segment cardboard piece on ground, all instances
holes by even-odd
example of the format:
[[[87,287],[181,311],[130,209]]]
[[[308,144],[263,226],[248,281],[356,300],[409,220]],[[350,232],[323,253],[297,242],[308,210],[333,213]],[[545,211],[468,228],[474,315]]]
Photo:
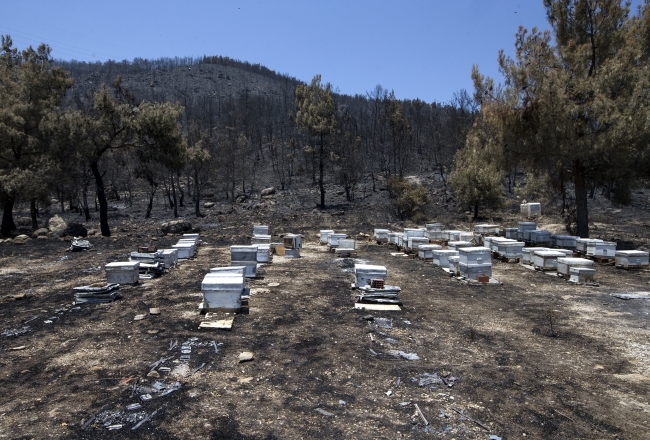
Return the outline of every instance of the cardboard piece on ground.
[[[232,329],[233,324],[234,320],[234,316],[230,317],[227,317],[224,319],[206,321],[202,321],[199,326],[199,329],[223,329],[228,330]]]
[[[394,304],[371,304],[355,303],[355,309],[375,311],[401,311],[401,306]]]

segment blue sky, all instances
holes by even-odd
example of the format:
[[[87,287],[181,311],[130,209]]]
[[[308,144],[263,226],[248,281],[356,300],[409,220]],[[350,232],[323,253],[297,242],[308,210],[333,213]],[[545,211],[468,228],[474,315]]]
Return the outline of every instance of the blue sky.
[[[4,3],[0,17],[0,34],[10,34],[18,49],[44,42],[52,46],[54,58],[96,61],[183,56],[220,55],[264,65],[274,70],[308,82],[317,72],[343,94],[362,94],[379,84],[395,93],[398,98],[447,102],[454,92],[463,88],[473,91],[470,76],[472,64],[478,64],[482,73],[498,78],[496,57],[500,48],[513,53],[514,36],[519,26],[549,28],[541,0],[385,0],[342,0],[300,1],[296,0],[170,1],[114,0],[110,2],[71,0],[13,0]]]

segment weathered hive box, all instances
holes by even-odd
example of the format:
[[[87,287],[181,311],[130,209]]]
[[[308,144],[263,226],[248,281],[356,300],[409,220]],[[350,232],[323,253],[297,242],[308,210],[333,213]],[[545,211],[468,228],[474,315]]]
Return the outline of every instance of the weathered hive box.
[[[587,243],[586,249],[586,253],[588,256],[601,257],[611,258],[615,258],[617,242],[607,242],[603,241],[601,242],[595,242]]]
[[[199,244],[198,243],[200,239],[200,234],[196,233],[189,233],[187,234],[183,234],[182,237],[183,240],[193,240],[195,244]]]
[[[594,262],[590,260],[583,258],[578,258],[567,257],[563,258],[557,258],[557,274],[568,278],[570,275],[569,269],[573,267],[580,267],[593,268]]]
[[[301,249],[302,247],[302,236],[299,234],[285,234],[283,238],[285,249]]]
[[[429,238],[429,240],[441,240],[442,238],[442,231],[441,226],[438,222],[434,224],[427,224],[425,225],[426,229],[425,233],[425,237]]]
[[[256,262],[257,260],[258,245],[234,245],[230,247],[231,261],[243,261]]]
[[[407,239],[411,237],[424,237],[426,229],[422,228],[405,228],[403,232],[405,236]]]
[[[425,237],[410,237],[408,238],[407,247],[406,245],[407,250],[417,250],[419,245],[424,245],[429,244],[429,238]]]
[[[337,233],[333,233],[329,235],[328,240],[328,245],[331,247],[336,247],[339,245],[338,240],[347,238],[347,234]]]
[[[479,225],[475,225],[474,228],[474,232],[486,235],[498,235],[499,233],[499,225],[485,224],[481,224]]]
[[[520,241],[529,241],[526,239],[525,232],[527,231],[536,230],[537,226],[537,222],[519,222],[518,225],[517,239]]]
[[[108,284],[136,284],[139,280],[139,273],[140,261],[128,261],[126,262],[116,262],[108,263],[105,267]]]
[[[549,248],[537,247],[524,247],[522,250],[522,263],[525,264],[532,264],[533,262],[533,254],[535,251],[550,250]]]
[[[533,253],[533,265],[538,268],[542,270],[550,270],[557,269],[557,258],[564,258],[566,254],[552,250],[538,250]]]
[[[505,238],[516,240],[518,239],[517,232],[518,232],[518,228],[504,228]]]
[[[270,262],[272,258],[271,249],[271,245],[269,244],[258,244],[257,247],[257,254],[256,258],[258,263],[268,263]]]
[[[441,228],[441,224],[437,223],[433,223],[435,224],[426,224],[425,227],[426,231],[429,232],[441,232],[442,230]]]
[[[385,280],[387,273],[386,267],[377,265],[364,265],[356,264],[354,270],[357,287],[369,285],[372,278],[373,279],[378,279]]]
[[[448,265],[447,267],[451,272],[454,276],[458,276],[459,272],[459,264],[460,258],[457,254],[456,256],[449,256],[448,259]]]
[[[554,246],[555,246],[567,249],[575,249],[576,247],[576,241],[579,237],[575,236],[561,235],[556,235],[555,238],[555,242]]]
[[[644,251],[636,250],[620,250],[615,252],[615,266],[617,267],[628,268],[633,269],[648,268],[649,264],[649,253]]]
[[[247,278],[255,278],[257,275],[257,263],[255,260],[251,261],[231,261],[231,266],[235,267],[240,266],[245,266],[244,275]]]
[[[239,276],[244,277],[245,275],[246,266],[227,266],[225,267],[219,267],[211,268],[209,273],[215,276]]]
[[[459,241],[460,237],[461,231],[449,230],[442,230],[441,233],[442,239],[448,241]]]
[[[452,256],[458,256],[459,252],[455,250],[449,250],[437,249],[432,251],[433,265],[445,268],[449,265],[448,257]]]
[[[483,238],[483,247],[488,248],[486,249],[491,249],[491,243],[494,238],[498,238],[496,237],[492,237],[488,236]]]
[[[163,249],[159,251],[161,256],[159,261],[163,263],[163,265],[166,269],[170,268],[174,266],[178,263],[178,249]]]
[[[461,232],[459,235],[459,239],[455,241],[465,241],[474,243],[476,237],[473,232]]]
[[[503,258],[512,259],[522,259],[522,253],[525,243],[512,240],[513,241],[505,241],[497,242],[497,254]]]
[[[398,237],[399,233],[394,232],[390,232],[388,235],[388,241],[389,243],[398,244]]]
[[[270,230],[269,226],[265,225],[254,225],[253,228],[253,234],[256,235],[270,235]]]
[[[488,241],[489,245],[489,249],[493,252],[498,253],[498,247],[499,243],[510,242],[517,242],[514,240],[502,237],[487,237],[485,238],[490,240]]]
[[[603,242],[603,240],[597,239],[579,238],[577,239],[576,240],[576,245],[575,249],[577,253],[578,252],[582,254],[586,254],[587,252],[587,248],[588,244],[596,242]]]
[[[194,257],[195,245],[191,243],[180,243],[180,242],[172,246],[172,248],[177,250],[179,260],[180,259],[188,259]]]
[[[529,235],[529,241],[536,245],[550,245],[550,232],[541,230],[531,230],[533,231],[528,231]]]
[[[459,248],[466,247],[474,247],[474,244],[470,242],[466,241],[449,241],[448,244],[448,249],[453,250],[458,250]]]
[[[528,203],[524,204],[520,204],[520,213],[528,217],[533,217],[540,216],[541,214],[541,204],[539,203]]]
[[[567,258],[573,257],[573,250],[569,249],[552,249],[555,251],[559,252],[564,253]]]
[[[592,268],[580,267],[571,267],[569,270],[570,276],[569,281],[577,283],[585,283],[594,281],[594,277],[596,273],[596,270]]]
[[[468,265],[477,264],[484,264],[488,263],[491,264],[491,254],[490,250],[484,247],[463,247],[458,249],[459,253],[459,259],[460,263]]]
[[[153,263],[160,259],[162,255],[160,251],[151,253],[137,252],[131,252],[129,255],[129,260],[133,261],[137,261],[149,263]]]
[[[374,229],[374,236],[376,241],[381,243],[385,243],[388,242],[389,234],[391,231],[387,229]]]
[[[349,239],[345,238],[347,239],[340,239],[339,242],[339,249],[346,249],[355,250],[356,248],[356,240],[354,239]]]
[[[213,273],[205,274],[201,287],[203,296],[204,309],[220,310],[221,311],[234,312],[241,309],[241,297],[245,287],[245,280],[243,276],[237,275],[226,276],[222,275],[215,276]]]
[[[266,244],[270,245],[271,244],[272,236],[270,235],[254,235],[252,239],[251,240],[251,244],[255,245],[262,244]]]
[[[331,234],[335,234],[333,230],[320,230],[320,243],[322,244],[326,244],[329,242],[329,238]]]
[[[442,246],[438,245],[429,244],[425,244],[423,245],[419,245],[418,248],[418,257],[421,259],[427,260],[431,260],[433,259],[433,255],[432,251],[434,250],[438,250],[442,249]]]
[[[485,275],[491,278],[492,274],[492,264],[467,264],[459,263],[459,274],[464,277],[468,279],[477,280],[479,275]]]

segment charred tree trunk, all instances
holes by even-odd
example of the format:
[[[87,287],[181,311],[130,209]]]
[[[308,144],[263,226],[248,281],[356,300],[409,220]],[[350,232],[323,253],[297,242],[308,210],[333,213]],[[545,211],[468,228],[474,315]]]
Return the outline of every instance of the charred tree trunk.
[[[473,220],[477,220],[478,219],[479,205],[477,201],[474,206],[474,213]]]
[[[195,205],[195,214],[197,218],[202,217],[202,215],[200,211],[200,194],[199,177],[198,170],[195,169],[195,174],[194,179],[195,185],[194,189]]]
[[[321,133],[320,137],[320,141],[319,164],[319,178],[320,200],[320,209],[325,209],[325,199],[324,176],[324,147],[323,136]]]
[[[102,236],[109,237],[111,236],[110,229],[108,223],[108,208],[103,177],[99,170],[97,162],[91,163],[91,170],[95,179],[97,192],[97,198],[99,203],[100,228]]]
[[[89,210],[88,197],[88,185],[87,183],[83,185],[82,193],[83,199],[82,203],[83,209],[85,216],[85,221],[89,221],[91,218]]]
[[[576,217],[577,235],[583,238],[589,238],[588,214],[587,191],[584,166],[580,161],[574,161],[573,168],[576,204]]]
[[[157,184],[156,186],[155,182],[151,181],[150,184],[151,187],[149,201],[146,212],[145,217],[146,219],[150,218],[153,205],[154,196],[157,189]]]
[[[13,209],[15,201],[15,196],[7,196],[4,203],[3,210],[3,214],[2,223],[0,227],[0,236],[5,237],[11,237],[11,231],[17,229],[13,220]]]
[[[174,182],[174,176],[172,173],[171,178],[171,187],[173,199],[173,205],[174,217],[177,218],[178,216],[178,208],[177,210],[178,205],[176,193],[176,186]]]
[[[36,205],[36,201],[35,199],[31,199],[30,204],[30,213],[31,217],[32,229],[38,229],[38,221],[37,219],[38,215],[38,211]]]

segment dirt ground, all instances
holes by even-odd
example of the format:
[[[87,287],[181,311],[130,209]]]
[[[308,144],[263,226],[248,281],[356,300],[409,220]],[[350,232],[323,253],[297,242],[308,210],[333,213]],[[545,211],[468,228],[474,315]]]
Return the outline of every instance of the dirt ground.
[[[300,260],[277,257],[259,270],[260,278],[248,282],[251,292],[248,308],[236,315],[232,331],[199,330],[200,281],[211,267],[230,264],[228,245],[248,242],[254,221],[238,221],[233,217],[202,225],[199,254],[159,278],[120,288],[121,299],[109,304],[72,306],[72,287],[105,280],[104,264],[124,260],[138,245],[153,242],[161,249],[176,243],[178,236],[158,236],[154,222],[136,224],[113,219],[114,238],[92,237],[93,251],[77,253],[66,252],[68,243],[57,240],[33,240],[24,245],[0,244],[0,439],[46,438],[85,439],[140,438],[162,439],[411,438],[489,439],[491,434],[506,439],[523,438],[568,439],[650,439],[650,344],[648,336],[649,300],[620,300],[609,295],[614,292],[650,290],[650,271],[622,271],[606,265],[597,266],[598,287],[580,286],[513,264],[494,262],[493,275],[502,285],[466,285],[427,262],[392,256],[388,246],[359,240],[357,262],[387,266],[387,283],[401,286],[402,312],[372,312],[355,310],[351,285],[354,260],[337,258],[318,243],[318,228],[304,227],[309,221],[289,216],[272,227],[274,233],[304,233],[305,245]],[[330,225],[353,235],[373,232],[370,225]],[[189,363],[178,362],[183,344],[192,346]],[[238,355],[246,350],[254,353],[254,360],[240,364]],[[393,355],[395,350],[418,355],[419,361]],[[172,391],[165,395],[152,388],[158,381]],[[160,307],[161,315],[148,315],[149,307]],[[137,423],[155,411],[152,417],[133,430]],[[107,425],[123,425],[119,430],[107,430]],[[152,394],[151,400],[142,401],[141,394]],[[135,402],[142,408],[125,409]]]

